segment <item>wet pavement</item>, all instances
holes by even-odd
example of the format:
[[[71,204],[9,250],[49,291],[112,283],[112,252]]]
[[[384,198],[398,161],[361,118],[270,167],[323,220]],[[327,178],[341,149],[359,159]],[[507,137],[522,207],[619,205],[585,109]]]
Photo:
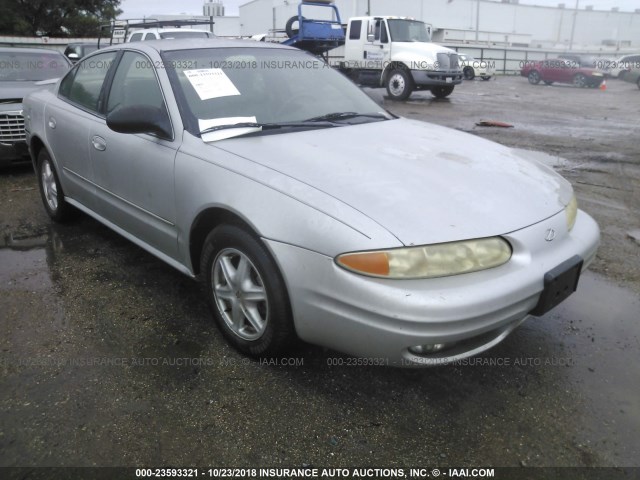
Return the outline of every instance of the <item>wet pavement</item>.
[[[585,172],[585,161],[576,152],[581,136],[568,142],[560,128],[553,143],[544,143],[530,132],[537,128],[554,135],[533,117],[534,128],[519,133],[520,121],[496,101],[477,110],[462,96],[436,103],[423,94],[393,109],[419,111],[424,119],[463,128],[516,147],[542,151],[577,187],[582,206],[597,217],[603,227],[603,255],[581,279],[578,292],[543,318],[532,318],[500,345],[479,357],[452,366],[421,370],[351,366],[351,358],[319,347],[302,346],[279,366],[245,359],[229,347],[212,324],[196,284],[85,215],[68,225],[53,225],[43,212],[32,172],[27,167],[0,171],[0,466],[304,466],[640,466],[640,397],[638,390],[640,344],[638,270],[638,245],[624,235],[627,230],[638,229],[637,174],[640,147],[635,143],[611,149],[612,133],[596,138],[594,149],[608,149],[611,160],[602,162],[602,172]],[[501,83],[525,96],[515,78],[471,83],[460,89],[464,95],[484,87],[498,99]],[[477,133],[474,121],[503,112],[499,119],[518,124],[515,129]],[[620,103],[612,103],[624,123],[632,108],[620,83]],[[616,186],[605,194],[579,181]],[[555,119],[567,109],[558,104]]]

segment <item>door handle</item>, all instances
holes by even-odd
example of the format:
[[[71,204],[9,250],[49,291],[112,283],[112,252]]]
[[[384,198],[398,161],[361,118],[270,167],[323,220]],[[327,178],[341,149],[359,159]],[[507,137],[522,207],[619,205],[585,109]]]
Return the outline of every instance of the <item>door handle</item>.
[[[106,150],[106,143],[105,139],[99,136],[94,136],[92,139],[92,144],[95,149],[99,151],[103,151]]]
[[[56,121],[54,117],[49,117],[48,124],[48,125],[51,129],[55,129],[56,127]]]

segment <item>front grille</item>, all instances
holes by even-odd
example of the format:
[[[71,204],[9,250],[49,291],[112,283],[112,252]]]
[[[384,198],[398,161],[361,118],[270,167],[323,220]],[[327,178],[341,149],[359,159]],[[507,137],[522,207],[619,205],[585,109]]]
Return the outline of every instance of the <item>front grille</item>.
[[[0,113],[0,143],[11,144],[18,142],[25,141],[26,137],[25,138],[24,118],[21,111],[11,111],[9,112],[4,112]]]
[[[439,66],[438,70],[455,70],[459,68],[458,55],[454,54],[438,53],[437,55],[437,59]]]

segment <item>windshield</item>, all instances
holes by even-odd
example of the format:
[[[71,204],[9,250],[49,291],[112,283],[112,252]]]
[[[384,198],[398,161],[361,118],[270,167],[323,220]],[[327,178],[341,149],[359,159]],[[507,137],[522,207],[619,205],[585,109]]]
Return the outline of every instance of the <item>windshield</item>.
[[[377,121],[393,118],[350,81],[317,58],[300,51],[264,48],[216,48],[167,52],[163,55],[166,68],[176,74],[173,80],[187,104],[192,123],[199,126],[200,131],[212,126],[252,123],[277,124],[308,121],[331,115],[330,120],[335,122],[358,123]],[[350,115],[334,115],[343,112]]]
[[[392,42],[430,42],[431,38],[426,25],[424,22],[409,20],[393,19],[389,19],[388,22]]]
[[[182,31],[176,32],[177,31],[169,32],[160,32],[161,39],[171,39],[194,38],[209,38],[208,32],[192,30],[193,31],[184,30],[186,31]]]
[[[69,70],[70,66],[62,55],[54,52],[50,53],[45,53],[5,52],[0,52],[0,81],[39,81],[61,77]]]

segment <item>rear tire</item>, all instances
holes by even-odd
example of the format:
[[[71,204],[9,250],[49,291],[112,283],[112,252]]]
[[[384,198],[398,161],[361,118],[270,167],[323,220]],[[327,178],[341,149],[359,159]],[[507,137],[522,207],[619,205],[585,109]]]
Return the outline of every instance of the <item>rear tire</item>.
[[[300,25],[299,24],[298,29],[294,29],[293,26],[295,23],[300,21],[300,20],[304,21],[306,19],[303,17],[300,19],[297,15],[292,17],[287,21],[285,29],[287,34],[288,38],[292,38],[299,34]]]
[[[481,77],[483,81],[487,81],[491,79],[493,77],[489,76],[484,76],[486,77]]]
[[[436,87],[431,87],[431,92],[433,96],[439,99],[442,99],[448,97],[454,90],[454,86],[434,86]]]
[[[273,357],[281,355],[294,344],[296,338],[289,299],[284,281],[273,258],[263,243],[256,237],[241,227],[233,225],[222,225],[212,230],[205,240],[200,266],[201,280],[214,320],[228,342],[242,353],[255,357]]]
[[[45,148],[42,148],[38,154],[37,163],[37,172],[39,189],[45,209],[50,218],[56,222],[62,223],[71,219],[76,211],[72,206],[67,203],[54,165],[49,154]]]

